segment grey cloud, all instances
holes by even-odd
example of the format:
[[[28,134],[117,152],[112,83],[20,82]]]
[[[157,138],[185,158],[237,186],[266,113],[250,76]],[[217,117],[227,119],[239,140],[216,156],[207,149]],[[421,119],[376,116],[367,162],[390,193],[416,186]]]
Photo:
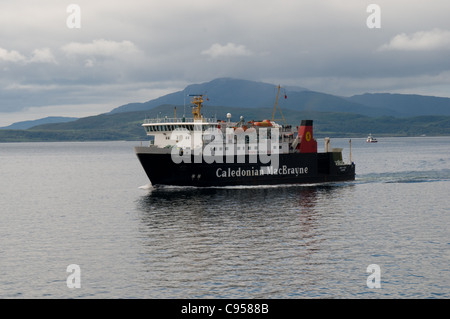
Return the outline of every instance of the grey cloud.
[[[379,47],[380,51],[431,51],[441,50],[450,51],[450,30],[442,30],[438,28],[428,31],[418,31],[412,34],[401,33],[393,37],[390,42]]]
[[[450,5],[447,0],[425,2],[416,0],[376,1],[381,9],[382,29],[369,29],[366,24],[368,1],[353,0],[343,1],[245,0],[201,0],[135,1],[120,2],[79,0],[75,2],[81,9],[81,29],[70,29],[66,27],[67,5],[55,0],[32,2],[20,0],[5,3],[0,11],[0,26],[2,42],[0,46],[0,111],[20,110],[32,106],[41,106],[71,104],[105,104],[123,97],[131,100],[125,102],[148,100],[159,97],[142,93],[159,94],[144,88],[162,84],[175,90],[182,89],[185,84],[207,81],[224,76],[307,87],[314,90],[343,95],[349,95],[382,90],[442,93],[442,83],[447,83],[450,66],[448,59],[450,21],[447,16]]]

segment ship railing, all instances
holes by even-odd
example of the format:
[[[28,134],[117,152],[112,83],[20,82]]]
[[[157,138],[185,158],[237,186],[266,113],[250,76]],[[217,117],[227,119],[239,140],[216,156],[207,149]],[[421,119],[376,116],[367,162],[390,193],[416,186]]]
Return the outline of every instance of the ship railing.
[[[158,118],[146,119],[144,120],[144,124],[163,123],[191,123],[195,122],[193,118],[183,118],[185,117],[180,118],[176,118],[160,117],[162,118]],[[217,123],[217,119],[215,118],[203,118],[200,122],[207,123]]]

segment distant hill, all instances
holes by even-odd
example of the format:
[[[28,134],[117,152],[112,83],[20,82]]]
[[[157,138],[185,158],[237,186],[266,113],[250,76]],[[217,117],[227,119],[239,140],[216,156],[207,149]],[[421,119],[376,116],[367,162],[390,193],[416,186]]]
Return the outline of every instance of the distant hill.
[[[176,92],[142,103],[132,103],[121,106],[112,110],[111,113],[148,110],[158,106],[166,104],[182,106],[189,105],[191,99],[188,95],[207,95],[208,99],[207,104],[213,106],[247,107],[248,108],[267,107],[273,105],[275,101],[277,90],[275,85],[264,83],[238,79],[224,78],[219,78],[206,83],[189,85],[184,90]],[[298,87],[290,87],[294,91],[304,91],[308,89]]]
[[[5,127],[0,127],[0,129],[9,130],[25,130],[39,125],[53,123],[64,123],[74,121],[78,119],[79,118],[69,117],[47,117],[42,119],[34,120],[17,122]]]
[[[379,93],[373,94],[365,93],[367,94],[357,95],[347,98],[348,101],[361,104],[368,107],[381,109],[381,108],[389,110],[393,116],[405,117],[427,115],[443,115],[450,116],[450,98],[405,94],[399,94]]]
[[[204,105],[215,106],[249,108],[274,107],[277,93],[277,85],[260,82],[228,78],[219,78],[206,83],[189,85],[184,90],[165,95],[156,99],[141,103],[130,103],[113,109],[110,113],[128,112],[148,110],[158,106],[166,104],[182,106],[189,105],[190,101],[189,95],[196,94],[202,94],[207,95],[208,99]],[[284,109],[290,109],[300,111],[344,112],[354,113],[372,116],[393,115],[392,111],[385,109],[379,107],[375,108],[350,101],[344,98],[324,93],[312,91],[302,87],[289,86],[281,88],[278,104]]]
[[[302,87],[288,86],[282,87],[278,101],[279,105],[284,109],[290,109],[300,111],[339,112],[354,113],[373,117],[382,116],[390,116],[403,117],[427,115],[450,115],[450,98],[416,95],[380,93],[356,95],[349,97],[344,97],[310,90]],[[220,78],[205,83],[189,85],[184,90],[171,93],[143,103],[131,103],[114,108],[110,113],[130,112],[148,110],[164,104],[183,106],[190,103],[190,94],[202,94],[207,95],[208,99],[204,105],[231,107],[250,108],[273,107],[275,103],[277,91],[277,85],[273,84],[230,78]]]
[[[131,103],[118,107],[107,113],[78,119],[59,117],[49,117],[41,120],[20,122],[0,130],[0,142],[35,141],[80,141],[103,140],[148,140],[142,125],[144,118],[170,117],[187,115],[189,118],[192,114],[189,94],[204,94],[209,98],[204,102],[203,115],[209,117],[217,116],[218,119],[225,119],[228,112],[232,114],[232,120],[237,121],[241,115],[247,120],[271,119],[277,92],[277,85],[259,82],[226,78],[221,78],[209,82],[187,86],[184,90],[176,92],[142,103]],[[429,96],[394,94],[366,94],[344,97],[312,91],[302,87],[286,87],[281,90],[278,103],[288,124],[296,126],[303,119],[313,119],[316,136],[331,136],[366,137],[369,132],[377,136],[387,136],[450,135],[450,99]],[[280,122],[281,116],[277,109],[275,119]]]
[[[106,140],[129,140],[144,141],[148,140],[142,125],[144,118],[166,117],[173,117],[175,105],[162,105],[151,110],[121,113],[105,114],[83,118],[71,122],[40,125],[27,130],[0,130],[0,142],[43,141],[83,141]],[[368,133],[373,133],[376,137],[385,136],[419,136],[424,134],[429,135],[450,135],[450,116],[424,116],[407,118],[381,117],[372,117],[351,113],[304,111],[298,111],[284,108],[283,113],[288,123],[296,126],[303,119],[314,119],[314,134],[318,139],[325,136],[336,137],[366,137]],[[208,106],[203,113],[208,116],[217,115],[217,119],[225,119],[228,112],[232,113],[232,120],[237,121],[241,115],[246,120],[271,119],[273,108],[235,108],[215,106]],[[277,111],[275,118],[280,119],[279,113]]]

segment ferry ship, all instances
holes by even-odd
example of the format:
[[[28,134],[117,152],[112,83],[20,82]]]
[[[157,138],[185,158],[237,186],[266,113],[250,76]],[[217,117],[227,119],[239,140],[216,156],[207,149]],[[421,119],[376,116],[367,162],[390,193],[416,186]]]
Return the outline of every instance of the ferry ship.
[[[146,119],[142,125],[149,137],[149,146],[135,146],[135,152],[144,170],[153,186],[165,185],[202,187],[252,185],[301,184],[310,184],[355,180],[355,165],[351,160],[351,140],[350,144],[350,163],[344,163],[342,156],[342,148],[331,148],[329,138],[324,139],[324,152],[317,152],[317,142],[313,137],[313,120],[302,120],[300,126],[294,127],[286,123],[282,125],[273,120],[278,98],[278,93],[272,120],[252,121],[245,122],[242,116],[238,122],[231,121],[232,116],[228,112],[226,120],[203,117],[201,112],[205,95],[192,95],[193,117]]]

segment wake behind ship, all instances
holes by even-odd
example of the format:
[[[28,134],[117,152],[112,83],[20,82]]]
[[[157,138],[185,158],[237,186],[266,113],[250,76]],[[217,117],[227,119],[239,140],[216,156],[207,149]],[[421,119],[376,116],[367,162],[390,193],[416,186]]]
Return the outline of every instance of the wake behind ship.
[[[325,138],[325,152],[317,153],[317,142],[313,136],[313,120],[302,120],[300,126],[295,128],[290,125],[281,125],[272,120],[254,121],[245,122],[242,116],[239,122],[232,122],[229,112],[225,121],[221,121],[214,118],[204,118],[201,113],[203,95],[195,95],[192,100],[193,108],[193,118],[169,118],[147,119],[142,125],[150,138],[150,145],[135,147],[136,154],[153,186],[164,185],[205,187],[213,186],[303,184],[348,181],[355,179],[355,164],[342,162],[342,148],[330,148],[330,138]]]

